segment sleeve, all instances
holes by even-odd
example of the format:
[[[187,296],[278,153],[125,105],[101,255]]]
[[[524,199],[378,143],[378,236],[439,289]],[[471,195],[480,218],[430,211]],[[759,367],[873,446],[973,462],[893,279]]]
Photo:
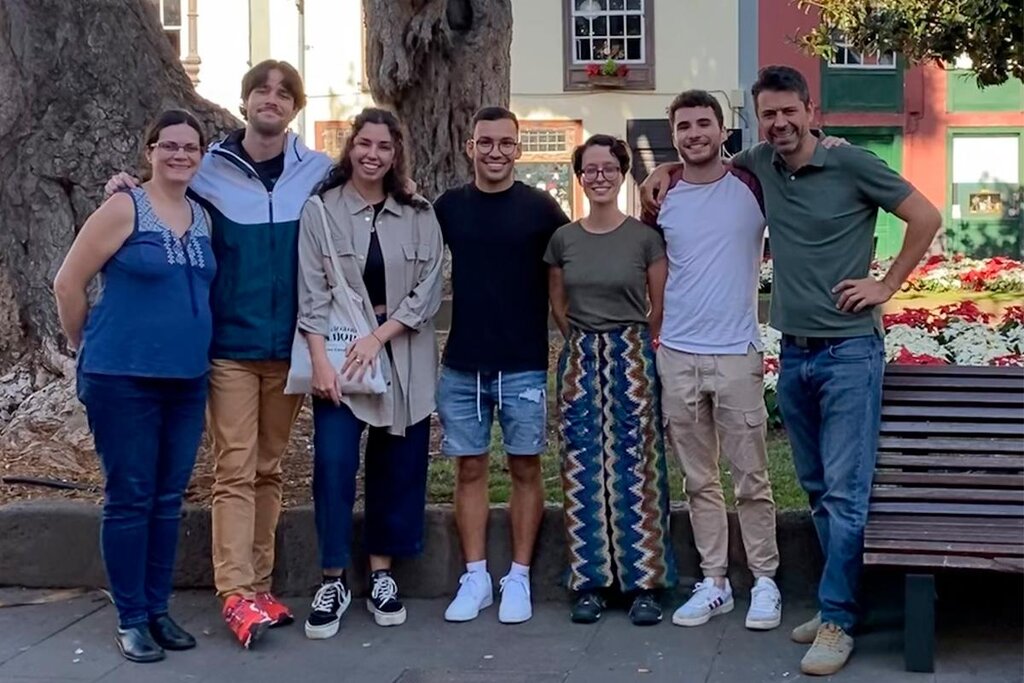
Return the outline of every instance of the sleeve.
[[[915,190],[913,186],[871,151],[854,146],[846,148],[838,148],[849,166],[858,190],[868,201],[891,213]]]
[[[418,330],[433,320],[440,308],[442,295],[442,267],[444,256],[444,246],[441,228],[433,208],[414,211],[413,220],[420,222],[417,227],[420,237],[420,243],[414,246],[417,253],[413,255],[419,263],[421,250],[425,248],[428,250],[424,265],[420,267],[416,283],[409,293],[399,304],[394,313],[390,317],[413,330]]]
[[[548,243],[544,257],[544,260],[548,265],[562,267],[563,263],[564,231],[559,228],[552,236]]]
[[[298,247],[298,315],[297,326],[302,331],[326,336],[328,329],[328,320],[331,298],[330,288],[324,266],[324,256],[326,252],[323,240],[324,227],[322,223],[320,210],[315,199],[310,198],[305,204],[300,217]]]
[[[659,232],[646,229],[643,231],[644,237],[644,263],[648,266],[666,257],[665,243],[662,234]]]

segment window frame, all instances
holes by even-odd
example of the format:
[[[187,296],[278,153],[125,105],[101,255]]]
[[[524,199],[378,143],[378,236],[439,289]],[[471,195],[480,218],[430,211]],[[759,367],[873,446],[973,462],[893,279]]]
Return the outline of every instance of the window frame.
[[[655,90],[655,81],[654,0],[642,0],[642,27],[641,48],[644,59],[640,61],[616,60],[630,69],[623,82],[615,87],[630,90]],[[591,64],[601,64],[604,60],[595,60],[577,63],[575,55],[575,20],[574,8],[576,0],[562,0],[563,12],[562,34],[563,38],[563,53],[564,91],[590,90],[594,87],[587,73],[587,67]]]
[[[553,152],[549,151],[539,152],[532,152],[524,149],[517,163],[563,163],[569,165],[572,182],[572,202],[570,219],[576,220],[584,215],[584,198],[583,189],[578,179],[572,171],[572,150],[583,142],[583,121],[572,119],[555,120],[551,119],[537,120],[519,119],[519,137],[521,145],[524,133],[532,132],[561,131],[566,132],[566,145],[563,151]]]
[[[164,33],[173,47],[176,43],[171,39],[171,34],[177,34],[177,39],[176,44],[178,48],[178,55],[180,60],[184,55],[184,47],[182,40],[184,33],[187,7],[183,8],[184,0],[177,0],[179,12],[179,23],[175,25],[170,25],[165,23],[165,3],[169,0],[149,0],[150,4],[154,7]]]
[[[844,36],[840,35],[833,40],[834,53],[830,59],[825,62],[829,69],[841,70],[845,69],[863,71],[870,71],[889,72],[898,70],[899,60],[899,54],[894,50],[886,54],[891,55],[892,61],[887,64],[878,63],[865,65],[862,60],[860,64],[840,63],[834,61],[840,49],[847,55],[851,52],[858,54],[863,59],[866,53],[856,49]],[[881,51],[877,51],[871,55],[877,60],[881,60],[882,56]]]
[[[316,151],[324,152],[336,163],[344,147],[344,141],[350,134],[353,128],[351,119],[331,119],[329,120],[317,120],[314,124],[314,147]],[[336,151],[331,146],[324,144],[325,135],[332,133],[338,142]]]

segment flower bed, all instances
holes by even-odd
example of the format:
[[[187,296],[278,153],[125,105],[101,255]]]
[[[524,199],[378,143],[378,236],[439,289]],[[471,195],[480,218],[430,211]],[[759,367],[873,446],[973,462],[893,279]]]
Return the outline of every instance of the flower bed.
[[[1024,263],[1005,257],[997,257],[985,259],[974,259],[959,255],[949,257],[937,255],[931,257],[911,273],[903,287],[903,292],[967,292],[1024,293]],[[773,271],[771,260],[762,262],[759,281],[759,291],[764,294],[771,291]],[[888,271],[892,259],[872,263],[871,274],[879,279]]]
[[[886,358],[889,363],[898,364],[932,365],[945,364],[961,365],[1024,366],[1024,306],[1009,306],[999,318],[979,309],[974,302],[964,301],[932,309],[912,308],[883,316],[883,325],[886,331]],[[764,348],[765,398],[772,424],[782,422],[777,407],[776,389],[779,369],[780,333],[766,325],[760,325]]]

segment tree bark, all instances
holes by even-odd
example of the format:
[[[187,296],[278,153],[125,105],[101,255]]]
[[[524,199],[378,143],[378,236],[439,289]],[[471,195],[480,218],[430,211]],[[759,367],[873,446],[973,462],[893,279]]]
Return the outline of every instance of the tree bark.
[[[394,108],[410,132],[410,154],[413,176],[425,196],[433,199],[447,189],[471,178],[471,166],[464,152],[464,144],[471,134],[471,120],[478,107],[492,105],[505,106],[509,105],[512,23],[511,0],[363,0],[367,25],[367,72],[374,101]]]
[[[104,182],[117,171],[139,172],[142,133],[151,119],[163,109],[182,106],[196,114],[211,134],[241,125],[226,111],[198,96],[174,53],[149,0],[0,0],[0,129],[0,340],[0,450],[40,448],[38,439],[51,440],[61,424],[68,424],[59,411],[77,409],[73,388],[73,364],[60,352],[64,348],[50,284],[75,234],[102,199]]]

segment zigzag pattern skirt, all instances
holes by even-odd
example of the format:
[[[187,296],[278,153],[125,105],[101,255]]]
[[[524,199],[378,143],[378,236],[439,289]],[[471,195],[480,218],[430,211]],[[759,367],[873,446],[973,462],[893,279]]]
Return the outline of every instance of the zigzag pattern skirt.
[[[559,360],[559,400],[561,431],[561,459],[566,529],[570,558],[569,588],[579,591],[588,591],[617,585],[623,592],[663,589],[676,584],[676,568],[669,537],[669,491],[658,382],[650,334],[647,326],[635,325],[611,332],[595,333],[572,330]]]

